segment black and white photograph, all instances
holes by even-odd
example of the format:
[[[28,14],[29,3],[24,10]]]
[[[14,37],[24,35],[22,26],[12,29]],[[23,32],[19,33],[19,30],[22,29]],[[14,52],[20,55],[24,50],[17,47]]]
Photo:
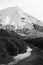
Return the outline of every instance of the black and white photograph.
[[[43,65],[43,0],[0,0],[0,65]]]

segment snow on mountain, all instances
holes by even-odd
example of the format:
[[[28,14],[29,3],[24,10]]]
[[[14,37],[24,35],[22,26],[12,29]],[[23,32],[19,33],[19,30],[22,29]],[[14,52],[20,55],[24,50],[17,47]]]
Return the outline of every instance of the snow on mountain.
[[[2,24],[2,26],[5,30],[6,28],[10,30],[13,29],[13,31],[15,31],[16,33],[24,35],[24,36],[28,34],[24,34],[23,32],[25,31],[25,33],[31,33],[29,35],[33,35],[34,33],[33,33],[34,31],[33,31],[34,27],[33,27],[33,22],[34,24],[38,24],[41,25],[42,24],[41,21],[37,20],[36,18],[33,17],[33,16],[31,16],[24,12],[23,10],[20,9],[19,7],[10,7],[2,10],[0,10],[0,24]],[[26,30],[26,31],[25,30]]]

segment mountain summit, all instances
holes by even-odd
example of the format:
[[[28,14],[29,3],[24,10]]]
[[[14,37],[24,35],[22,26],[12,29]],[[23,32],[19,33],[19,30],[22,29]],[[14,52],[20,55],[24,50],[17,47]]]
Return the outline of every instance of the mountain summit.
[[[2,27],[3,29],[7,29],[11,31],[12,30],[19,34],[19,35],[26,36],[30,35],[34,35],[35,31],[33,25],[33,23],[36,24],[42,25],[43,23],[40,22],[40,21],[33,17],[29,15],[22,10],[18,7],[11,7],[1,10],[0,11],[0,23],[2,26],[0,26],[0,29]]]

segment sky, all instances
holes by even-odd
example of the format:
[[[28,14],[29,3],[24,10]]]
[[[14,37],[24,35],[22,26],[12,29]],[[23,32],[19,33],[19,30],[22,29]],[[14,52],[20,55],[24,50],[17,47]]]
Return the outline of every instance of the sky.
[[[0,0],[0,10],[8,7],[16,7],[16,6],[24,10],[24,12],[29,13],[27,14],[31,15],[36,18],[42,21],[43,21],[43,0]]]

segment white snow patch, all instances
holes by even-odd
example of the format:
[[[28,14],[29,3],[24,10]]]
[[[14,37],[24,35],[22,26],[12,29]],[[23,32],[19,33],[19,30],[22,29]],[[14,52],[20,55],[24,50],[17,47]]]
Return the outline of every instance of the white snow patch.
[[[27,48],[27,52],[22,54],[19,54],[13,58],[18,61],[24,59],[29,56],[31,55],[31,53],[32,49],[28,47]]]

